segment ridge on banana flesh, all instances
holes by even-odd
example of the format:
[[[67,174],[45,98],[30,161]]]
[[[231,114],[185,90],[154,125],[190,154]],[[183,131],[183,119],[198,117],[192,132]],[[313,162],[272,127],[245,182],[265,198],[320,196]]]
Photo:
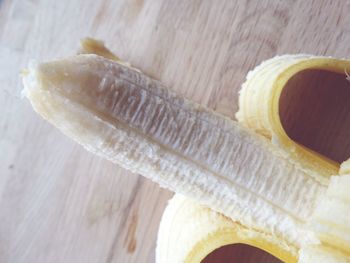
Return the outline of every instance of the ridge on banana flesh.
[[[268,234],[247,228],[239,223],[195,202],[190,199],[177,194],[170,200],[164,212],[159,229],[157,243],[156,258],[158,262],[167,262],[172,263],[183,262],[187,263],[194,262],[199,262],[214,250],[225,245],[243,243],[265,250],[284,262],[316,263],[345,263],[350,262],[350,196],[347,192],[350,187],[350,174],[339,176],[333,176],[326,193],[320,200],[307,226],[315,232],[321,243],[317,245],[307,245],[300,247],[292,247],[281,240]]]
[[[24,92],[37,112],[67,135],[81,144],[90,151],[106,158],[132,171],[137,172],[157,182],[162,186],[191,198],[233,219],[252,233],[262,233],[266,240],[276,245],[270,252],[277,252],[282,245],[285,255],[295,258],[296,248],[318,246],[320,237],[306,225],[320,198],[325,195],[329,173],[311,176],[305,166],[291,163],[285,153],[265,139],[237,123],[174,94],[160,84],[124,63],[110,59],[119,60],[116,56],[108,59],[93,55],[79,55],[67,59],[34,65],[32,64],[24,78]],[[209,213],[219,215],[211,210]]]
[[[278,104],[272,105],[277,102],[286,82],[295,74],[307,68],[328,70],[344,74],[345,70],[349,65],[349,61],[306,55],[286,55],[268,60],[249,73],[240,93],[240,109],[236,115],[239,121],[250,128],[270,139],[286,153],[294,164],[299,166],[310,175],[319,178],[319,173],[327,177],[333,174],[337,174],[339,165],[328,159],[296,143],[290,139],[282,128],[278,110]],[[345,222],[349,222],[350,206],[339,199],[335,201],[334,197],[329,197],[329,192],[336,192],[339,198],[349,196],[350,181],[344,179],[350,180],[350,176],[342,177],[342,183],[335,183],[340,181],[340,177],[333,176],[326,197],[322,197],[318,202],[318,206],[307,226],[314,231],[322,242],[322,245],[307,245],[300,250],[299,262],[350,262],[349,250],[349,230],[343,231],[350,228]],[[245,243],[262,248],[285,262],[294,262],[299,256],[289,249],[284,250],[290,254],[282,256],[278,253],[279,247],[268,238],[265,241],[265,248],[253,242],[248,243],[244,238],[237,239],[232,236],[231,243]],[[186,250],[196,255],[208,254],[213,250],[220,247],[218,240],[222,240],[221,236],[214,231],[207,233],[207,236],[203,235],[202,240],[206,240],[206,245],[199,248],[195,245]],[[158,243],[164,251],[157,254],[162,259],[158,262],[165,262],[163,255],[176,248],[176,240],[168,241],[167,246],[163,246],[166,236],[164,226],[159,229]],[[350,173],[350,159],[341,164],[339,174]],[[176,218],[166,231],[172,233],[177,224]],[[165,215],[161,222],[161,226],[166,224],[167,217]],[[209,224],[201,224],[200,228],[206,229]],[[192,219],[188,215],[187,221],[197,220],[196,218]],[[259,234],[252,229],[250,235]],[[184,259],[175,262],[191,262]],[[199,205],[197,211],[204,210]],[[185,234],[191,238],[191,232]],[[169,207],[173,206],[170,201]],[[339,218],[343,219],[339,223]],[[232,225],[231,230],[235,229]]]
[[[170,202],[164,212],[159,229],[156,251],[156,262],[199,262],[215,249],[224,245],[236,243],[246,243],[260,248],[264,250],[286,262],[292,262],[296,261],[297,255],[297,249],[284,241],[271,235],[248,228],[235,222],[230,218],[226,217],[221,214],[201,205],[194,201],[181,195],[176,194]],[[80,53],[101,55],[120,62],[120,59],[106,48],[102,42],[91,39],[83,39],[81,42],[81,48]],[[127,66],[132,67],[127,62]]]
[[[350,197],[349,193],[350,185],[350,174],[335,176],[332,177],[325,196],[324,195],[318,204],[316,209],[308,224],[310,229],[314,230],[321,242],[319,245],[307,245],[301,248],[299,254],[299,262],[304,263],[312,262],[329,263],[345,263],[350,262]]]
[[[142,74],[115,62],[95,55],[79,55],[65,59],[31,66],[28,75],[24,77],[25,93],[35,110],[64,133],[81,144],[87,149],[120,165],[125,168],[141,174],[157,182],[164,187],[193,198],[230,217],[234,216],[240,221],[251,227],[269,231],[293,243],[300,244],[314,241],[313,234],[303,229],[303,224],[313,211],[317,197],[325,192],[325,186],[288,162],[279,151],[264,138],[253,133],[239,124],[174,94],[159,83]]]
[[[350,197],[349,193],[350,183],[350,159],[342,163],[339,170],[339,164],[295,142],[289,138],[282,126],[279,113],[279,100],[283,90],[289,80],[298,73],[308,69],[321,70],[343,74],[346,79],[346,71],[350,66],[350,61],[328,57],[315,56],[300,54],[302,55],[286,55],[273,58],[264,62],[248,74],[246,82],[242,86],[239,98],[239,110],[235,117],[246,126],[271,139],[272,143],[278,145],[289,157],[290,161],[303,168],[309,175],[319,178],[319,175],[332,176],[327,183],[328,187],[326,194],[319,199],[317,206],[306,227],[314,231],[321,243],[317,245],[307,245],[300,248],[299,255],[299,262],[350,262]],[[332,175],[342,174],[342,176],[333,176]]]

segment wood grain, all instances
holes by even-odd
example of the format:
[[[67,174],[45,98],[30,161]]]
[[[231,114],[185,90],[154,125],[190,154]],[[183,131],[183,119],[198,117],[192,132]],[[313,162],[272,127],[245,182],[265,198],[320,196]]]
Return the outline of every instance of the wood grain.
[[[221,1],[199,0],[101,0],[60,1],[52,0],[1,0],[0,5],[0,110],[0,262],[154,262],[154,252],[157,229],[161,214],[171,194],[139,176],[128,172],[86,152],[36,115],[27,101],[21,100],[21,84],[18,71],[31,59],[46,60],[75,53],[80,38],[89,36],[104,40],[111,49],[121,57],[178,92],[193,100],[231,116],[237,109],[237,99],[238,91],[248,71],[265,59],[284,53],[307,53],[345,57],[350,55],[350,2],[346,0],[261,0]],[[238,262],[245,262],[243,255]]]

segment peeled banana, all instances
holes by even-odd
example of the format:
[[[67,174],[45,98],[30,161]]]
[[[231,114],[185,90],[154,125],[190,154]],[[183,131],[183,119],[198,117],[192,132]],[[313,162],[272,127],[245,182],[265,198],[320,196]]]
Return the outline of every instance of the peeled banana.
[[[158,82],[119,60],[100,43],[89,39],[86,53],[97,53],[102,56],[84,54],[46,63],[30,64],[23,77],[24,93],[38,113],[68,136],[82,145],[88,150],[142,175],[177,193],[190,198],[195,201],[176,196],[167,209],[162,220],[158,239],[157,262],[198,262],[214,249],[223,245],[235,242],[247,243],[261,248],[287,262],[297,262],[300,250],[300,260],[304,260],[321,250],[329,256],[333,250],[342,257],[347,258],[350,248],[340,245],[345,237],[339,234],[338,230],[329,226],[328,222],[344,227],[345,217],[335,222],[323,214],[322,203],[325,197],[330,196],[327,206],[339,213],[347,207],[333,200],[332,194],[330,176],[338,173],[339,165],[298,146],[279,130],[275,113],[267,106],[273,102],[276,91],[268,88],[281,75],[270,73],[269,68],[262,67],[251,75],[241,93],[240,110],[237,115],[242,124],[238,123],[175,94]],[[322,61],[327,59],[308,56],[290,56],[275,59],[279,64],[272,67],[273,61],[266,62],[273,70],[282,74],[294,67],[297,73],[299,61]],[[250,108],[247,101],[258,92],[267,97],[265,106],[253,103],[258,109]],[[329,69],[350,65],[347,61],[330,59]],[[266,78],[264,87],[254,92],[254,86],[258,85],[260,79]],[[182,228],[189,234],[188,238],[179,235]],[[93,52],[94,45],[98,45],[98,52]],[[321,223],[327,219],[326,224]]]
[[[318,180],[328,184],[328,177],[333,174],[338,174],[339,164],[320,155],[291,140],[282,127],[279,114],[279,99],[286,83],[292,76],[306,69],[321,69],[344,74],[345,70],[349,65],[348,61],[305,55],[287,55],[268,60],[249,73],[240,93],[240,109],[236,116],[238,120],[246,126],[269,139],[283,151],[290,161]],[[299,253],[288,249],[283,249],[288,252],[286,256],[280,253],[277,244],[270,240],[265,240],[264,246],[247,241],[244,237],[254,236],[260,233],[250,228],[250,233],[238,240],[233,234],[230,241],[225,240],[217,231],[205,231],[212,222],[199,225],[201,230],[206,233],[198,243],[203,243],[207,245],[199,248],[194,245],[186,250],[192,251],[180,260],[171,262],[193,262],[187,259],[193,254],[206,255],[216,248],[226,244],[245,243],[264,249],[285,262],[296,262]],[[327,245],[307,245],[300,250],[299,262],[330,262],[333,253],[333,262],[350,262],[349,258],[338,251],[345,242],[338,236],[330,240]],[[184,232],[176,226],[185,224],[177,222],[177,216],[173,217],[171,226],[161,227],[167,224],[167,210],[174,206],[171,201],[162,220],[158,238],[159,253],[156,254],[160,262],[165,262],[165,254],[174,253],[181,256],[181,252],[177,250],[176,241],[168,238],[166,233],[179,233],[188,237],[201,235],[194,235],[184,227]],[[318,207],[307,227],[315,231],[321,240],[318,232],[314,228],[320,224],[315,218],[319,210],[323,212],[323,216],[328,214],[328,220],[336,215],[331,212],[332,207],[335,212],[342,213],[343,217],[350,212],[349,208],[345,204],[341,207],[336,208],[325,204],[322,200],[318,201]],[[338,186],[332,188],[337,190],[340,196],[347,196],[346,190],[349,186],[345,184],[341,188],[339,183]],[[228,229],[237,233],[235,222],[231,220],[232,227],[227,227],[227,224],[219,223],[222,229]],[[349,171],[349,161],[342,163],[340,173],[344,174]],[[347,226],[344,219],[342,225],[338,222],[325,231],[328,236],[331,229],[335,230],[338,226]],[[190,225],[192,221],[199,221],[196,216],[190,215],[184,220]],[[197,206],[196,212],[192,210],[192,214],[203,214],[203,207]],[[179,217],[183,217],[185,213],[178,209]],[[206,209],[206,213],[216,213]],[[349,236],[349,232],[344,232],[344,236]],[[217,245],[221,239],[223,244]],[[334,204],[341,204],[338,200]],[[331,243],[334,248],[329,248]],[[333,181],[339,179],[335,177]],[[163,240],[171,240],[166,242]],[[334,246],[339,241],[338,245]]]

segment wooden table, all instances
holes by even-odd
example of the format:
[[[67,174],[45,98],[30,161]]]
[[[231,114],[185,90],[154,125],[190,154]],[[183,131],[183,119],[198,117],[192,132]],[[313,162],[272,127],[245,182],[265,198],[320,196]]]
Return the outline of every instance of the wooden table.
[[[35,114],[27,101],[21,99],[22,85],[18,73],[31,59],[46,60],[75,53],[80,38],[89,36],[104,40],[108,46],[122,58],[151,76],[162,81],[167,86],[193,100],[233,117],[237,109],[237,93],[248,71],[260,62],[277,54],[292,53],[309,53],[345,57],[350,55],[350,0],[291,0],[285,1],[263,0],[237,1],[181,0],[177,1],[163,0],[84,0],[77,1],[59,0],[2,0],[0,4],[0,110],[0,262],[20,263],[63,262],[153,262],[157,229],[162,212],[172,194],[139,176],[126,171],[85,151]],[[249,258],[246,253],[236,262],[244,262],[243,257]]]

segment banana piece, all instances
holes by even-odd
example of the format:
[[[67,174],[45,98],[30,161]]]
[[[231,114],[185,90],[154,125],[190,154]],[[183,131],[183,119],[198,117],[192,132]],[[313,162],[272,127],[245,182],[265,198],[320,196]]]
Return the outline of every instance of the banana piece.
[[[308,221],[321,197],[325,195],[330,170],[319,175],[310,176],[310,167],[292,162],[286,156],[285,152],[273,145],[269,141],[237,123],[174,94],[159,83],[127,65],[94,55],[81,55],[47,63],[30,65],[23,78],[25,88],[24,92],[36,111],[66,134],[92,152],[110,160],[131,171],[139,173],[157,182],[162,186],[191,198],[235,220],[230,220],[205,208],[209,217],[216,217],[218,224],[213,223],[213,231],[222,227],[225,218],[233,233],[241,233],[237,241],[260,246],[282,258],[295,259],[296,248],[317,246],[320,237],[307,227]],[[202,246],[214,248],[213,244],[223,242],[220,238],[211,244]],[[200,246],[188,255],[200,255]],[[156,255],[163,254],[159,248]],[[118,60],[117,56],[110,59]]]

